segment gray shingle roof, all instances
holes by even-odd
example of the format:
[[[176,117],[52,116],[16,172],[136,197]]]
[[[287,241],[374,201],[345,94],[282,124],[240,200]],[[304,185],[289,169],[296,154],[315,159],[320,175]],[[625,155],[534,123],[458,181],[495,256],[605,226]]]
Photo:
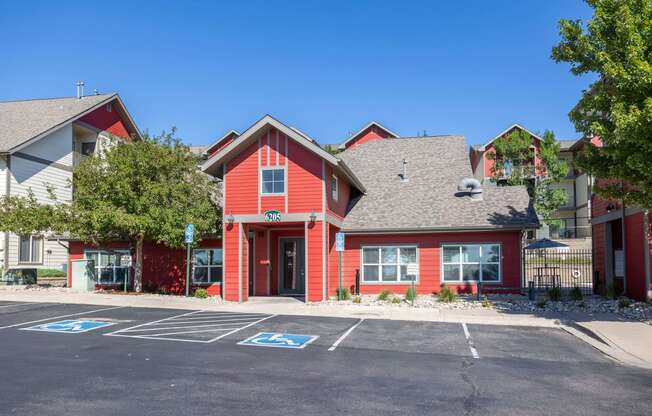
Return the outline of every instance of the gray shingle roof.
[[[84,97],[80,99],[73,97],[0,102],[0,152],[6,152],[49,130],[65,123],[69,120],[103,102],[118,95],[114,94],[104,94]]]
[[[477,201],[456,190],[460,178],[473,177],[464,136],[433,136],[416,138],[372,141],[358,146],[339,155],[356,174],[367,189],[367,193],[352,203],[343,225],[344,231],[386,230],[402,229],[418,230],[521,228],[538,227],[538,222],[529,200],[525,187],[497,187],[489,185],[484,186],[483,200]],[[407,159],[407,181],[401,182],[402,160]]]

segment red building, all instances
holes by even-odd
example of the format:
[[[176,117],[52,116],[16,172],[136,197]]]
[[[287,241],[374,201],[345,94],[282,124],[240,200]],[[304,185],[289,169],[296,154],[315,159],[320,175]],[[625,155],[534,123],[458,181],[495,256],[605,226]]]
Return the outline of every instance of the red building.
[[[491,187],[472,198],[466,190],[458,191],[459,180],[473,176],[464,139],[460,136],[442,136],[400,138],[373,122],[343,144],[346,150],[336,156],[325,151],[309,137],[269,116],[266,116],[211,155],[202,166],[202,170],[223,180],[223,212],[222,283],[225,300],[246,301],[248,296],[299,295],[310,301],[320,301],[335,294],[339,279],[338,257],[335,247],[335,234],[342,231],[347,236],[342,266],[343,285],[349,289],[358,286],[361,293],[377,293],[387,288],[399,293],[404,292],[415,277],[418,292],[424,294],[439,291],[442,282],[461,291],[474,291],[479,280],[487,288],[518,288],[520,284],[520,243],[523,230],[539,226],[525,189],[518,187]],[[418,266],[417,276],[407,275],[408,265]]]

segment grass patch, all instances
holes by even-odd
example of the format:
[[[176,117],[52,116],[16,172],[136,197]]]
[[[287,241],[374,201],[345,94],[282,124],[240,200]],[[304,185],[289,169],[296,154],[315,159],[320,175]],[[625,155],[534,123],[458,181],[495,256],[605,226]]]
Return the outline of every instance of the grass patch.
[[[196,288],[194,292],[194,296],[195,298],[204,299],[208,297],[208,293],[206,289],[202,288]]]
[[[481,303],[484,308],[491,308],[492,306],[492,304],[487,297],[488,296],[483,296]]]
[[[402,300],[400,297],[396,296],[394,296],[391,301],[394,304],[399,304],[403,301]]]
[[[457,295],[453,290],[448,287],[444,285],[442,285],[441,290],[438,296],[440,302],[450,303],[453,302],[457,300]]]
[[[339,300],[349,300],[351,297],[351,295],[348,289],[349,288],[343,287],[341,288],[337,288],[336,291],[336,295]]]
[[[389,300],[390,296],[392,296],[392,292],[390,290],[386,289],[382,291],[381,291],[377,298],[378,301],[385,301]]]
[[[417,294],[415,288],[411,287],[409,287],[406,292],[405,297],[406,300],[411,302],[417,298]]]
[[[37,269],[37,278],[64,278],[68,275],[63,271],[58,269]]]

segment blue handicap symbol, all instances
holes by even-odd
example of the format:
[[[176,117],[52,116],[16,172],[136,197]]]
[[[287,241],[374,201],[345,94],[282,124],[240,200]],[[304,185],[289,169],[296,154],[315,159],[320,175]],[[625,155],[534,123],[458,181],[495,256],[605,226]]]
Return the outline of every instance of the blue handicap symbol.
[[[279,333],[261,332],[238,343],[240,345],[246,345],[261,346],[282,348],[299,349],[303,348],[318,338],[318,336],[312,335],[289,334]]]
[[[22,329],[27,330],[50,332],[67,333],[81,333],[113,325],[114,323],[110,322],[86,320],[65,320],[61,321],[42,324]]]

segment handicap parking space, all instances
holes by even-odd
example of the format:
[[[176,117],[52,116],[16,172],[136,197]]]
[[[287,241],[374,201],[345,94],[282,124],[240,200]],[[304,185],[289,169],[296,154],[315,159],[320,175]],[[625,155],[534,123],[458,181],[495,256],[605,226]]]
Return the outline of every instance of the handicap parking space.
[[[243,313],[208,311],[195,311],[182,313],[178,311],[174,315],[151,321],[124,327],[106,334],[110,336],[123,337],[135,339],[142,339],[168,341],[177,341],[201,343],[211,343],[273,317],[272,315],[253,313]]]
[[[96,305],[77,305],[53,303],[21,303],[13,305],[4,305],[0,309],[0,330],[5,329],[26,326],[33,323],[39,323],[59,319],[66,319],[83,315],[116,308]]]
[[[309,348],[313,349],[318,348],[325,350],[338,340],[348,329],[359,320],[351,318],[336,318],[304,316],[290,316],[280,315],[264,321],[238,332],[223,338],[220,342],[237,343],[255,336],[256,335],[262,333],[270,334],[270,337],[275,334],[308,337],[317,337],[309,341]],[[274,346],[274,342],[269,342],[266,346]],[[250,343],[241,345],[256,345]]]
[[[552,328],[485,325],[467,325],[475,346],[483,358],[548,360],[558,362],[574,363],[588,361],[607,361],[603,355],[589,345],[560,329]]]

